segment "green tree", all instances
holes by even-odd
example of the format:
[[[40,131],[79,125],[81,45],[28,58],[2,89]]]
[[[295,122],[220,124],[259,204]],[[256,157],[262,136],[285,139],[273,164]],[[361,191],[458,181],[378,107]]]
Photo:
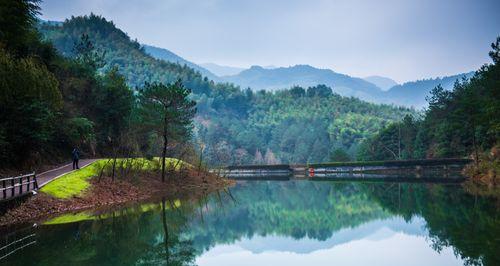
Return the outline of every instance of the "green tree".
[[[39,41],[37,32],[34,28],[40,9],[38,4],[41,0],[2,0],[0,3],[0,48],[4,48],[15,55],[23,57],[29,55],[30,50],[34,49],[30,46]]]
[[[94,97],[94,110],[98,128],[99,128],[99,137],[100,143],[110,143],[117,142],[121,134],[127,129],[134,101],[133,93],[126,84],[123,76],[119,73],[117,68],[113,68],[101,78],[101,86],[98,86],[93,93]]]
[[[95,73],[99,69],[105,66],[106,64],[104,59],[106,54],[105,51],[100,51],[102,50],[96,48],[94,44],[90,39],[88,34],[82,34],[79,41],[74,44],[73,52],[75,56],[76,61],[86,68],[88,68],[91,73]]]
[[[0,95],[0,138],[0,150],[2,151],[0,155],[2,163],[12,163],[19,164],[28,160],[32,155],[41,154],[45,151],[50,150],[55,130],[58,113],[62,106],[62,98],[58,88],[58,82],[54,75],[48,71],[46,67],[32,58],[16,59],[0,49]]]
[[[351,157],[349,155],[345,150],[341,148],[336,148],[338,149],[333,150],[330,156],[330,161],[337,162],[346,162],[351,161]]]
[[[325,85],[321,84],[316,86],[310,87],[307,90],[307,96],[310,97],[318,96],[319,97],[327,97],[332,95],[333,93],[331,88]]]
[[[138,94],[140,113],[143,119],[145,125],[162,137],[163,142],[162,159],[162,181],[165,182],[165,168],[167,149],[170,140],[181,141],[186,139],[191,135],[192,129],[192,121],[196,111],[195,102],[189,99],[191,90],[183,86],[182,82],[179,79],[177,82],[165,85],[161,83],[146,84],[143,88],[139,89]]]

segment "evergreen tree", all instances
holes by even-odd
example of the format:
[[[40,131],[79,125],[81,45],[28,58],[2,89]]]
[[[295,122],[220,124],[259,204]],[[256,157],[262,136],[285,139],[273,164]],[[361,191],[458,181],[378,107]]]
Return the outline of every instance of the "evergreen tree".
[[[140,113],[144,125],[155,132],[161,137],[163,142],[162,157],[162,181],[165,182],[165,169],[167,150],[169,140],[182,141],[190,137],[192,129],[192,120],[196,111],[195,102],[189,99],[191,90],[184,87],[180,80],[167,85],[160,83],[147,84],[138,91],[138,96]]]

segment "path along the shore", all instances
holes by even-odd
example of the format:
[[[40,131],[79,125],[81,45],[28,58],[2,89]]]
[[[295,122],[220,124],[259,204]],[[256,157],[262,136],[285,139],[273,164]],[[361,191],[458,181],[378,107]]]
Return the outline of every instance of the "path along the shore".
[[[70,172],[74,171],[72,167],[72,163],[67,164],[51,170],[49,170],[39,174],[36,174],[38,186],[40,188],[54,180]],[[12,195],[12,190],[9,189],[5,191],[5,197],[2,195],[0,195],[0,201],[9,200],[19,196],[19,189],[14,189],[14,195]],[[96,161],[98,159],[81,159],[79,162],[79,167],[81,168],[86,166]],[[23,195],[27,193],[26,189],[23,194]]]
[[[70,163],[59,167],[39,174],[37,174],[37,180],[39,187],[42,187],[53,180],[54,180],[67,173],[74,171],[72,167],[72,163]],[[81,159],[83,160],[79,160],[79,167],[81,168],[86,166],[96,161],[98,159]]]

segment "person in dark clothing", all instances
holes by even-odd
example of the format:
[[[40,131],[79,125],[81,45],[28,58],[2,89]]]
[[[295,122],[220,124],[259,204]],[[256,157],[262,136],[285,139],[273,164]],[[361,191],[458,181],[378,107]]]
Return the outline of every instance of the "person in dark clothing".
[[[78,164],[80,156],[80,152],[79,152],[78,148],[75,147],[72,152],[73,166],[73,170],[75,169],[79,169],[79,165]]]

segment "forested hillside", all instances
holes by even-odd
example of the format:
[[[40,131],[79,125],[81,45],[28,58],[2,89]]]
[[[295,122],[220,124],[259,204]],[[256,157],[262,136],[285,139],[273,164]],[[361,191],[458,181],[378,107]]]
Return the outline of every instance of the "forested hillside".
[[[435,86],[440,85],[446,89],[451,90],[455,82],[465,78],[470,78],[474,73],[472,72],[450,76],[412,81],[399,85],[393,81],[387,78],[375,76],[369,77],[362,79],[338,73],[328,69],[320,69],[307,65],[295,65],[297,66],[268,69],[258,66],[254,66],[235,75],[222,77],[221,79],[227,82],[231,82],[244,88],[249,87],[255,90],[259,90],[263,89],[271,91],[292,87],[296,85],[306,87],[324,84],[332,88],[334,92],[344,96],[353,96],[369,102],[392,104],[413,107],[420,109],[427,106],[426,97],[430,95],[430,92]]]
[[[153,46],[149,45],[142,45],[146,53],[157,59],[163,60],[168,62],[177,63],[181,65],[186,65],[194,70],[200,72],[204,76],[210,78],[208,79],[216,80],[218,77],[212,73],[207,69],[201,66],[187,60],[166,49]]]
[[[374,100],[382,91],[378,87],[373,84],[362,79],[338,73],[328,69],[320,69],[307,65],[298,65],[290,67],[284,67],[268,69],[258,66],[253,66],[249,69],[243,71],[236,75],[223,77],[223,80],[229,82],[239,85],[244,88],[249,87],[255,90],[267,89],[272,91],[285,88],[289,88],[295,85],[306,87],[313,86],[320,84],[324,84],[332,88],[335,92],[344,96],[353,96],[368,100]]]
[[[363,78],[363,79],[374,84],[384,91],[386,91],[391,88],[399,84],[395,81],[389,78],[380,76],[370,76]]]
[[[355,98],[343,97],[337,94],[333,94],[331,88],[321,85],[305,89],[300,87],[276,92],[260,92],[252,95],[248,90],[247,112],[238,116],[217,114],[202,116],[200,135],[209,146],[207,151],[211,158],[218,158],[223,161],[232,160],[231,163],[239,164],[252,163],[261,164],[319,162],[333,160],[353,160],[359,143],[364,139],[373,135],[381,127],[392,121],[400,119],[403,115],[415,113],[405,108],[395,108],[391,106],[371,104]],[[204,110],[206,101],[201,101],[197,104],[199,109]]]
[[[195,135],[197,141],[204,149],[204,158],[210,163],[237,164],[321,161],[340,158],[344,160],[353,159],[360,141],[372,135],[389,122],[401,119],[405,114],[414,113],[409,109],[368,103],[354,98],[348,98],[332,93],[332,89],[326,86],[313,86],[309,88],[294,87],[288,90],[273,93],[242,90],[230,84],[215,83],[188,67],[155,59],[146,53],[137,42],[132,40],[112,23],[99,16],[92,15],[83,17],[76,17],[66,21],[60,26],[42,25],[41,29],[47,39],[53,42],[56,48],[68,57],[74,57],[72,45],[80,39],[82,34],[86,34],[99,50],[105,54],[106,66],[100,71],[105,71],[108,67],[116,66],[125,77],[129,86],[141,86],[145,82],[171,82],[179,77],[193,93],[192,98],[198,102]]]
[[[493,45],[490,54],[493,63],[484,65],[468,80],[455,83],[452,90],[448,90],[439,85],[433,89],[429,98],[429,106],[422,118],[407,116],[402,121],[388,126],[364,143],[360,153],[360,158],[370,160],[424,158],[472,156],[477,160],[480,153],[500,144],[500,65],[500,36]],[[492,152],[492,156],[498,158],[498,152]]]
[[[474,75],[474,71],[466,73],[438,78],[420,80],[408,82],[391,87],[385,94],[385,98],[381,98],[381,102],[388,103],[395,103],[407,106],[413,106],[417,108],[427,107],[426,97],[429,97],[432,89],[440,84],[445,90],[452,90],[455,82],[470,78]]]
[[[207,69],[216,75],[220,77],[224,76],[235,75],[244,70],[246,70],[244,68],[227,66],[215,64],[216,63],[203,63],[199,65]]]
[[[175,81],[180,77],[185,83],[185,85],[191,88],[197,93],[201,93],[210,91],[210,82],[188,66],[156,59],[148,55],[137,41],[131,40],[127,34],[122,31],[117,29],[114,24],[102,17],[92,15],[83,17],[75,17],[66,21],[60,25],[42,24],[39,28],[44,37],[52,43],[57,50],[67,57],[76,57],[74,48],[75,44],[79,42],[83,34],[88,34],[90,40],[95,45],[97,49],[104,53],[104,58],[107,65],[100,71],[103,72],[116,66],[126,78],[128,84],[133,87],[141,86],[145,84],[143,83],[156,81],[166,83],[170,83]]]

